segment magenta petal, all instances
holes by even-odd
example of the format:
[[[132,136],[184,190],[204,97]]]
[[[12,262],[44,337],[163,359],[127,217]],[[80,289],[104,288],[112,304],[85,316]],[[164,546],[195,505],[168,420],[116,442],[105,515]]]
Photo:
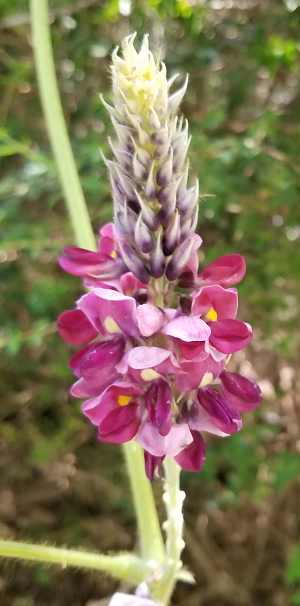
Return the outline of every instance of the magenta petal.
[[[140,346],[132,349],[127,352],[121,361],[116,367],[117,371],[124,375],[128,375],[132,380],[146,382],[159,378],[159,375],[175,374],[180,367],[172,353],[162,348],[154,347]]]
[[[219,429],[226,434],[232,434],[239,430],[242,424],[240,416],[236,410],[222,394],[216,390],[208,386],[197,391],[197,397],[200,404],[204,409],[212,418]]]
[[[185,359],[190,360],[200,356],[204,359],[209,356],[208,350],[207,352],[206,342],[191,342],[187,343],[178,339],[178,344],[182,355]]]
[[[196,430],[200,432],[206,432],[222,437],[227,437],[228,433],[220,430],[216,423],[216,420],[212,417],[198,404],[196,404],[197,408],[197,412],[193,411],[193,417],[187,422],[191,430]]]
[[[139,387],[128,382],[116,381],[113,384],[111,379],[107,379],[109,383],[100,395],[83,403],[82,408],[83,412],[90,420],[93,424],[98,425],[103,421],[108,414],[114,410],[127,409],[129,405],[132,405],[132,401],[122,407],[120,403],[120,396],[131,397],[133,402],[139,397],[143,395],[143,391]]]
[[[205,286],[201,288],[193,299],[192,308],[192,314],[204,316],[213,308],[217,315],[217,320],[228,319],[233,319],[236,317],[238,306],[238,300],[237,291],[235,288],[229,289],[225,289],[218,285],[212,285],[208,286]]]
[[[196,283],[200,286],[204,284],[218,284],[222,286],[231,286],[241,281],[245,274],[246,270],[246,264],[244,259],[241,255],[235,254],[230,254],[221,257],[215,260],[208,265],[198,277]]]
[[[136,321],[136,302],[133,297],[128,297],[115,290],[97,287],[91,292],[83,296],[78,302],[78,307],[83,310],[95,327],[102,333],[111,334],[122,333],[132,336],[139,336],[139,330]]]
[[[81,297],[77,303],[77,304],[81,311],[85,314],[92,324],[97,331],[101,334],[105,334],[105,330],[102,323],[98,308],[99,304],[99,301],[94,292],[89,292],[89,293]]]
[[[91,398],[100,394],[110,386],[109,385],[121,377],[117,372],[106,378],[106,380],[101,383],[95,385],[88,382],[85,379],[81,378],[75,383],[73,385],[70,391],[74,397],[83,398]]]
[[[191,443],[193,439],[187,424],[172,425],[170,432],[165,436],[160,435],[159,431],[149,422],[146,422],[140,429],[135,439],[140,446],[156,457],[171,456],[169,457],[175,456]]]
[[[199,265],[198,250],[200,247],[202,243],[202,238],[197,234],[193,234],[192,237],[193,243],[193,247],[188,261],[183,270],[183,273],[190,272],[195,276],[197,275],[198,265]]]
[[[118,250],[117,238],[115,236],[115,227],[113,223],[108,223],[101,228],[100,232],[101,236],[99,240],[98,251],[106,254],[110,256],[112,255],[112,253]]]
[[[79,378],[81,377],[81,373],[79,367],[80,362],[87,352],[94,348],[94,344],[92,344],[84,347],[77,351],[70,359],[68,364],[69,368],[73,369],[74,374]]]
[[[224,368],[226,361],[226,356],[223,356],[223,359],[219,361],[214,360],[214,359],[209,353],[205,359],[201,355],[191,360],[180,359],[181,374],[180,371],[175,377],[175,383],[176,387],[180,392],[185,393],[198,388],[203,381],[210,382],[218,377],[220,373]]]
[[[115,366],[121,359],[125,350],[125,342],[123,337],[117,337],[111,340],[99,343],[93,348],[88,351],[85,356],[81,359],[79,367],[81,372],[81,376],[89,382],[94,384],[98,384],[105,380],[112,375],[115,374]]]
[[[186,448],[179,453],[175,458],[176,462],[184,469],[188,471],[197,472],[201,470],[206,457],[206,453],[205,444],[203,439],[200,433],[196,431],[191,431],[193,438],[193,442]]]
[[[89,276],[89,275],[110,278],[120,276],[127,269],[122,259],[113,258],[108,255],[103,253],[90,251],[85,249],[74,247],[69,247],[62,250],[68,256],[64,257],[59,257],[59,264],[64,270],[73,275],[84,277]]]
[[[140,331],[143,336],[148,337],[160,331],[165,323],[165,316],[164,312],[153,305],[149,304],[138,305],[136,312],[137,321]]]
[[[128,405],[111,411],[100,424],[98,437],[102,442],[121,443],[129,441],[134,438],[139,428],[140,420],[137,411],[137,404],[128,404]]]
[[[156,457],[152,455],[148,452],[144,450],[145,468],[146,475],[150,482],[154,481],[153,480],[156,467],[158,467],[158,472],[161,479],[161,469],[162,463],[165,457]]]
[[[70,343],[78,345],[84,344],[97,336],[97,332],[94,327],[84,313],[79,309],[65,311],[58,316],[58,330],[61,336]]]
[[[201,319],[190,316],[181,315],[176,317],[172,320],[163,328],[161,332],[169,336],[180,339],[183,341],[187,342],[204,341],[208,339],[211,331],[208,325]]]
[[[153,424],[158,430],[160,434],[164,436],[168,434],[171,428],[172,423],[171,412],[171,407],[173,396],[172,390],[167,381],[163,379],[159,379],[152,382],[150,387],[146,394],[145,399],[146,405],[150,419]]]
[[[135,296],[136,292],[139,290],[148,290],[148,287],[137,279],[135,275],[131,272],[125,272],[120,278],[120,283],[122,287],[124,294],[131,297]]]
[[[261,401],[261,393],[259,387],[252,381],[238,373],[223,371],[220,375],[223,390],[226,397],[235,408],[239,411],[249,411],[257,407]]]
[[[223,353],[228,354],[238,351],[247,345],[251,340],[253,336],[252,332],[248,325],[240,321],[232,319],[208,322],[211,329],[210,342],[216,349]]]

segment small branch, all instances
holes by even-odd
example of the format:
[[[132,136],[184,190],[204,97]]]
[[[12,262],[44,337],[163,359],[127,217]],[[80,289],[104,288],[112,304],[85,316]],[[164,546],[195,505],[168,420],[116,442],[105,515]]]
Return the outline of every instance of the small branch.
[[[96,245],[82,189],[69,139],[62,109],[57,82],[51,42],[47,0],[31,0],[30,7],[32,24],[33,44],[36,68],[41,98],[49,135],[67,205],[77,242],[80,247],[96,250]]]
[[[10,541],[0,540],[0,557],[4,557],[22,559],[42,562],[50,564],[60,564],[63,568],[70,566],[98,570],[107,572],[121,579],[125,579],[135,584],[138,584],[145,580],[149,575],[153,573],[153,568],[136,556],[129,554],[110,556],[79,551],[16,542]]]

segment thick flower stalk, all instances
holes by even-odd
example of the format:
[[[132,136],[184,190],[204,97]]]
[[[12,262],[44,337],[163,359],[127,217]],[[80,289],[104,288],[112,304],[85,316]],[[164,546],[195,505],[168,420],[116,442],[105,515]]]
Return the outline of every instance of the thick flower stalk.
[[[80,298],[75,309],[61,313],[58,323],[60,334],[69,342],[83,347],[72,356],[70,365],[77,379],[71,391],[74,396],[85,399],[82,411],[98,429],[98,437],[103,442],[122,443],[134,439],[144,448],[146,474],[152,481],[156,467],[160,471],[164,457],[173,457],[183,469],[199,472],[206,457],[202,431],[224,436],[237,432],[243,424],[239,413],[255,408],[261,400],[257,385],[244,377],[226,370],[228,357],[248,344],[253,337],[250,325],[237,320],[238,298],[235,286],[245,275],[245,261],[240,255],[232,254],[217,259],[198,273],[198,250],[203,240],[195,233],[198,213],[198,184],[189,186],[187,153],[189,144],[188,125],[177,112],[187,86],[187,80],[177,92],[168,94],[175,78],[167,80],[165,65],[156,63],[148,47],[148,37],[144,38],[139,54],[134,48],[134,35],[123,40],[121,57],[117,48],[113,54],[112,77],[114,107],[104,101],[116,131],[116,139],[110,142],[114,160],[105,160],[109,172],[114,202],[114,223],[102,227],[98,252],[66,247],[59,263],[68,272],[82,277],[89,292]]]

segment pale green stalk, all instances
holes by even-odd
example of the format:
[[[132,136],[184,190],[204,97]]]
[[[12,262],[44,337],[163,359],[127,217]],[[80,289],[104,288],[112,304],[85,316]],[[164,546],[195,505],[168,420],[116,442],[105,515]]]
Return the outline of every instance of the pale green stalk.
[[[180,577],[180,572],[182,565],[181,558],[181,554],[185,544],[182,537],[183,533],[183,523],[182,504],[186,494],[180,490],[180,467],[173,458],[166,457],[164,461],[164,470],[165,480],[163,499],[165,503],[167,514],[167,519],[163,526],[166,532],[167,537],[166,542],[166,561],[163,575],[159,582],[158,586],[153,589],[153,596],[161,601],[165,605],[169,604],[177,579]]]
[[[124,452],[126,461],[128,466],[134,503],[137,515],[138,531],[141,557],[147,560],[155,560],[160,563],[164,562],[165,556],[165,550],[159,523],[151,485],[145,474],[145,466],[143,452],[139,445],[133,440],[124,445]]]
[[[111,556],[74,550],[65,549],[10,541],[0,540],[0,556],[4,557],[38,561],[50,564],[59,564],[64,568],[69,566],[92,569],[108,572],[121,579],[125,579],[135,584],[139,584],[153,572],[153,568],[148,564],[136,556],[131,554],[123,554]]]
[[[60,101],[55,70],[51,40],[48,13],[48,0],[31,0],[30,5],[33,39],[36,67],[41,96],[46,122],[71,219],[76,240],[79,245],[88,249],[95,249],[95,238],[93,234],[90,221],[70,144]],[[141,554],[144,560],[155,560],[162,563],[164,557],[164,546],[151,486],[145,474],[142,450],[136,443],[126,443],[124,448],[133,495],[138,525]]]

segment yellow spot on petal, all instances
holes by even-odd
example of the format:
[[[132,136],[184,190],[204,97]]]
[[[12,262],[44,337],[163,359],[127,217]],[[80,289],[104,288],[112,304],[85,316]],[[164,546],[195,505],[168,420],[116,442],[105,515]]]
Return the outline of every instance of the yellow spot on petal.
[[[118,333],[122,333],[122,331],[121,329],[112,317],[109,316],[105,319],[104,324],[106,330],[109,334]]]
[[[125,406],[129,404],[132,400],[132,398],[131,396],[119,395],[118,398],[118,402],[121,406]]]
[[[216,321],[217,319],[217,314],[213,307],[212,306],[206,315],[206,319],[213,320],[211,321]]]
[[[201,388],[204,387],[212,382],[214,378],[212,373],[210,372],[206,372],[203,377],[199,387]]]
[[[160,377],[160,374],[155,371],[156,370],[150,369],[144,369],[141,373],[141,378],[145,381],[150,381],[156,379]]]
[[[110,255],[112,258],[116,258],[117,255],[116,251],[112,251]]]

